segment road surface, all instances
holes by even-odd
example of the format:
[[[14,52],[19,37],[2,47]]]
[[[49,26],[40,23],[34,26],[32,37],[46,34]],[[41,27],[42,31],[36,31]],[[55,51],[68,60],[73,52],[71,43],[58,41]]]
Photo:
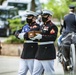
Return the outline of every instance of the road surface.
[[[18,74],[19,61],[20,58],[19,57],[5,56],[0,56],[0,75],[18,75],[17,72]],[[55,63],[55,67],[54,65],[55,69],[55,73],[58,75],[63,75],[64,74],[63,69],[61,65],[56,58]],[[27,75],[30,75],[29,71]]]

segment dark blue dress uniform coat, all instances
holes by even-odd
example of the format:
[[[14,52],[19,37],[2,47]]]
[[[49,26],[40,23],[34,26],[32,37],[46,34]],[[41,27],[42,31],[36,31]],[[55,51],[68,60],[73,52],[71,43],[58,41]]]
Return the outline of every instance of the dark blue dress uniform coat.
[[[46,23],[47,24],[42,25],[40,31],[41,29],[42,39],[39,40],[39,43],[42,43],[50,42],[53,41],[54,42],[56,40],[57,36],[58,28],[55,26],[57,25],[55,25],[50,21]],[[51,44],[46,44],[40,45],[40,44],[38,46],[38,50],[35,58],[39,60],[49,60],[57,58],[56,57],[56,52],[55,48],[54,43],[49,43]]]
[[[24,39],[26,40],[24,44],[23,46],[23,50],[21,56],[22,59],[34,59],[35,58],[35,54],[36,54],[38,48],[38,44],[33,42],[29,43],[26,42],[27,41],[31,41],[28,37],[28,32],[31,31],[38,31],[40,28],[40,26],[36,23],[35,22],[30,25],[25,25],[22,30],[22,32],[25,32]]]

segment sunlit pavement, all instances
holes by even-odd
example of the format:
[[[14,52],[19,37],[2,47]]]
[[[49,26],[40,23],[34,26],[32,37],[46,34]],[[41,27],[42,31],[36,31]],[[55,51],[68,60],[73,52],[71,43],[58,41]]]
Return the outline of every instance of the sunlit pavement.
[[[17,75],[17,73],[19,62],[19,57],[14,57],[4,56],[0,56],[0,75]]]
[[[64,75],[63,67],[62,66],[58,60],[58,58],[56,58],[55,61],[55,65],[54,66],[55,70],[55,74],[60,75]]]
[[[0,56],[0,75],[18,75],[17,72],[18,74],[19,61],[20,58],[19,57],[15,57],[9,56],[11,57],[7,56]],[[55,73],[58,75],[63,75],[64,74],[63,69],[61,65],[56,58],[55,63],[55,67],[54,65],[55,69]],[[30,75],[29,71],[27,75]]]

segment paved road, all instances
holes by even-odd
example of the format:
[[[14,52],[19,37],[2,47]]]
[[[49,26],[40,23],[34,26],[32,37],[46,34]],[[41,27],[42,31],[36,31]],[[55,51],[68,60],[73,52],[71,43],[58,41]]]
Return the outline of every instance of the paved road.
[[[0,75],[17,75],[19,64],[19,59],[21,58],[17,57],[13,57],[5,56],[0,56]],[[60,75],[63,74],[64,74],[61,64],[57,61],[57,58],[55,61],[55,67],[54,65],[56,74]],[[28,74],[29,75],[30,75],[29,71]]]

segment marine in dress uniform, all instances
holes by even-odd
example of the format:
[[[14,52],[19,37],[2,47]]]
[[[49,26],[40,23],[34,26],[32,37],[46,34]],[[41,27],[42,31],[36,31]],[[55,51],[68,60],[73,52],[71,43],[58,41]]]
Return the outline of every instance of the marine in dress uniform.
[[[27,20],[26,18],[27,23],[22,29],[21,33],[17,34],[18,36],[17,37],[21,39],[22,39],[26,40],[24,41],[23,50],[21,56],[20,64],[19,69],[18,75],[26,75],[28,70],[30,71],[31,75],[32,75],[33,67],[35,55],[37,51],[38,47],[38,44],[35,42],[31,41],[29,37],[28,36],[28,32],[31,31],[39,31],[40,27],[36,22],[35,23],[36,17],[35,12],[30,11],[30,12],[27,13]]]
[[[39,28],[41,28],[40,31],[41,29],[41,34],[36,34],[38,35],[33,38],[34,39],[38,39],[38,50],[35,57],[34,65],[33,74],[31,75],[41,75],[43,70],[44,70],[45,75],[49,75],[54,74],[54,60],[56,57],[56,50],[54,45],[55,39],[56,41],[58,29],[55,24],[53,24],[51,20],[52,14],[52,12],[48,10],[43,10],[42,13],[42,20],[44,24]]]

